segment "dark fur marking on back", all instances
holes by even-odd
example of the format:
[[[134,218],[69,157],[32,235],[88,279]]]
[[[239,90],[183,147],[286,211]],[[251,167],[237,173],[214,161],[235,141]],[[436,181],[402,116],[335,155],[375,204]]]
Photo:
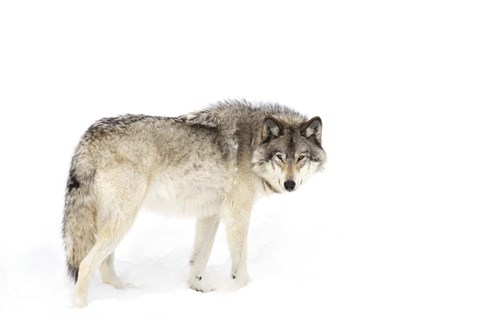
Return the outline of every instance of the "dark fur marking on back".
[[[100,119],[88,128],[83,137],[84,142],[85,141],[93,138],[97,138],[110,133],[113,131],[123,129],[138,122],[143,122],[154,119],[158,119],[162,118],[162,117],[150,116],[145,115],[141,114],[135,115],[131,114],[128,114],[115,117],[109,117]],[[163,117],[165,119],[169,119],[167,117]]]
[[[114,127],[117,126],[128,125],[151,118],[155,118],[153,116],[149,116],[141,114],[136,115],[134,114],[125,114],[127,115],[123,115],[115,117],[109,117],[101,119],[97,122],[97,123],[93,125],[97,127],[106,126]]]

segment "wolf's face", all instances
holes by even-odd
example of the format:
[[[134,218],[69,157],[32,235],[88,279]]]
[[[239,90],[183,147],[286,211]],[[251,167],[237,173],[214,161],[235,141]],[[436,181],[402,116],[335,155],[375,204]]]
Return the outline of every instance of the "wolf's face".
[[[321,139],[322,123],[320,117],[315,117],[306,122],[294,125],[285,124],[279,120],[272,117],[266,117],[262,126],[260,143],[254,152],[253,157],[253,170],[261,177],[268,188],[275,192],[293,191],[298,189],[300,185],[304,183],[316,172],[321,170],[326,158],[326,155],[321,145]]]

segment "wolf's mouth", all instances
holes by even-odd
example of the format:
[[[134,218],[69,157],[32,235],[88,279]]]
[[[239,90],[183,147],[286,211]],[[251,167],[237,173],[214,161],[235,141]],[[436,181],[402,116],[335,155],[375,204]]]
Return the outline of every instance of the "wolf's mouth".
[[[273,187],[267,180],[263,179],[262,178],[264,190],[266,191],[268,190],[275,193],[280,193],[280,191]]]

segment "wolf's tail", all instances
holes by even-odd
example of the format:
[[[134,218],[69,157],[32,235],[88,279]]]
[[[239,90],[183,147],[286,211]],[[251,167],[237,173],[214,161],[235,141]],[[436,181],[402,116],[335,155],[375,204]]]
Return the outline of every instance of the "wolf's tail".
[[[66,254],[66,261],[68,273],[76,283],[77,282],[80,263],[84,259],[95,243],[96,229],[96,205],[94,191],[94,179],[95,171],[89,156],[81,144],[80,144],[76,151],[72,161],[66,188],[65,202],[63,224],[63,236]]]

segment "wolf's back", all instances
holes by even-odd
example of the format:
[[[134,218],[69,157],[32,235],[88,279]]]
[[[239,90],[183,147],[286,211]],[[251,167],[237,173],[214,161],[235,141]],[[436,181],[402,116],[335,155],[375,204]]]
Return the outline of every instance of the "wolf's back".
[[[96,225],[96,205],[94,191],[94,182],[95,170],[88,151],[86,147],[86,141],[82,140],[77,148],[72,160],[66,189],[63,225],[63,236],[66,254],[67,269],[69,274],[76,282],[78,278],[79,265],[91,249],[95,243]]]

